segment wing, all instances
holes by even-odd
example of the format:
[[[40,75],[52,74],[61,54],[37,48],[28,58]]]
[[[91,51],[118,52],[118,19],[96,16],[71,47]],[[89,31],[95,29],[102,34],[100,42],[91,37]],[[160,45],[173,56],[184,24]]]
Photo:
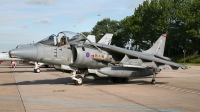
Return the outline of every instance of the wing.
[[[157,68],[162,65],[167,65],[171,66],[172,69],[178,69],[180,66],[182,69],[186,69],[189,67],[182,65],[178,64],[174,62],[157,57],[156,57],[153,55],[145,53],[134,51],[132,51],[118,47],[109,45],[102,45],[98,44],[97,46],[106,51],[111,55],[118,61],[120,61],[119,64],[122,63],[124,63],[131,67],[132,64],[132,67],[141,67],[145,68],[150,67]],[[119,58],[115,58],[117,57],[121,57]]]

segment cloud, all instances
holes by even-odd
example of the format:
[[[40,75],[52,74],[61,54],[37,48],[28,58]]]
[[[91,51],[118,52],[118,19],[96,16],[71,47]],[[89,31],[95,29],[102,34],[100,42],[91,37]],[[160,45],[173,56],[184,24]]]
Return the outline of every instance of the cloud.
[[[28,26],[29,25],[25,24],[20,27],[22,28],[28,28]]]
[[[43,19],[38,20],[33,23],[40,24],[52,24],[53,23],[51,19],[47,18],[43,18]]]
[[[57,0],[25,0],[26,5],[27,4],[34,5],[53,5],[57,4]]]

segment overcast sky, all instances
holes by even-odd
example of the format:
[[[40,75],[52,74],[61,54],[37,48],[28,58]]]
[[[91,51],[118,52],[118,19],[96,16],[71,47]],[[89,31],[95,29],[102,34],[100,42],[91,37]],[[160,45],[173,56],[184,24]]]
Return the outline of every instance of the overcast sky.
[[[78,32],[91,31],[98,21],[100,21],[104,18],[109,18],[112,20],[121,20],[128,16],[133,15],[134,9],[138,7],[144,0],[1,0],[0,3],[0,52],[7,52],[12,49],[13,49],[18,45],[22,44],[26,44],[36,42],[52,34],[56,34],[61,31],[69,31]]]

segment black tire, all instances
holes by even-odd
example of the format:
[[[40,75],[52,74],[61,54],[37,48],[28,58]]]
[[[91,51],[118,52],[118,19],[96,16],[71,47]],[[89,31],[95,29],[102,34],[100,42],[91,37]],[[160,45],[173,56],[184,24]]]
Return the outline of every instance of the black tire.
[[[49,68],[49,65],[45,65],[45,68]]]
[[[127,83],[129,79],[127,78],[114,77],[112,77],[111,80],[113,83]]]
[[[111,80],[113,83],[116,83],[116,78],[114,77],[112,77]]]
[[[128,83],[129,82],[129,78],[123,78],[122,81],[124,83]]]
[[[157,83],[155,82],[157,81],[153,80],[152,79],[151,84],[155,85]]]
[[[39,69],[34,69],[35,74],[36,73],[40,73],[40,69],[38,68]]]
[[[83,77],[81,75],[77,75],[75,78],[79,79],[81,81],[74,80],[74,84],[77,85],[82,85],[83,81]]]
[[[34,71],[36,73],[37,73],[35,68]]]

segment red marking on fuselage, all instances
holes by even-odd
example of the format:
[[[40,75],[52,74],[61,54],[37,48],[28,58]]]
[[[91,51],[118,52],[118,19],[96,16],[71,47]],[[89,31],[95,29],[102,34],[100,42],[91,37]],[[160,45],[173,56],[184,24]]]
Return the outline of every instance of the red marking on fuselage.
[[[163,34],[163,37],[166,38],[168,36],[165,34]]]

